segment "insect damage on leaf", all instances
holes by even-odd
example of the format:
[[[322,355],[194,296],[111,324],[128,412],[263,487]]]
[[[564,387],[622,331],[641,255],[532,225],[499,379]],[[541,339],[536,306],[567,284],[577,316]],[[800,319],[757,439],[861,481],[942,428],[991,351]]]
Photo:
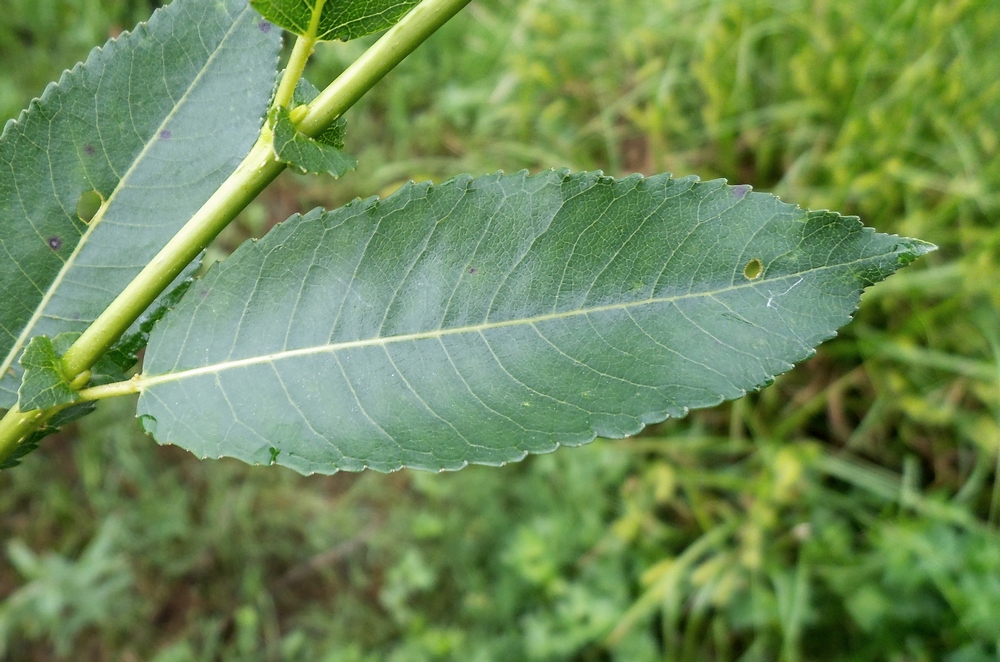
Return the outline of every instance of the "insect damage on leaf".
[[[749,280],[754,280],[759,277],[760,277],[763,271],[763,265],[760,259],[754,258],[747,263],[743,271],[744,276]]]
[[[103,204],[104,200],[100,193],[95,190],[90,190],[82,193],[78,200],[76,210],[78,218],[84,223],[88,224],[93,220]]]

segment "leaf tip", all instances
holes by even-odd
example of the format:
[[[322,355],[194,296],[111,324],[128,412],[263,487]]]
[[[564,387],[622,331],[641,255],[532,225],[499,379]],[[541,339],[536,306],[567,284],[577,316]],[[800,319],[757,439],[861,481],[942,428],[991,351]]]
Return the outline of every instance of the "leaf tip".
[[[908,239],[908,250],[904,252],[909,257],[909,261],[938,250],[938,246],[934,244],[916,239]]]

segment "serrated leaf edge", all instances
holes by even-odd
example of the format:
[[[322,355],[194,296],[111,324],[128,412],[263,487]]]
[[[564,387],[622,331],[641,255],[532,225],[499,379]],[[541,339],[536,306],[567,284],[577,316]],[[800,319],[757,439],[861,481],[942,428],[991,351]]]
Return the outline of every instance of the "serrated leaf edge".
[[[162,128],[172,119],[191,93],[232,34],[238,22],[246,12],[254,11],[248,4],[194,79],[150,137],[127,171],[123,174],[115,188],[104,201],[71,253],[49,286],[8,353],[0,364],[0,375],[11,368],[32,337],[32,332],[55,293],[87,243],[95,228],[99,226],[105,211],[123,188],[136,167],[155,143]],[[150,24],[156,21],[167,7],[156,10],[149,21],[141,23],[133,31],[125,32],[101,46],[93,49],[85,62],[79,63],[70,70],[64,71],[58,82],[48,84],[41,97],[32,100],[27,109],[23,110],[17,119],[8,121],[0,135],[0,140],[6,138],[9,130],[36,108],[40,108],[44,102],[64,84],[70,75],[79,75],[92,60],[96,62],[100,58],[110,58],[120,46],[127,46],[148,36]]]

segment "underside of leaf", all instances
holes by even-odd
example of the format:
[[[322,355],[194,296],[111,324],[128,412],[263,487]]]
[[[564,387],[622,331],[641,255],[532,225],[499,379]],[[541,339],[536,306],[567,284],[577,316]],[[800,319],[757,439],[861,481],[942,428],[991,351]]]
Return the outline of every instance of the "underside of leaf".
[[[290,117],[289,111],[284,108],[277,108],[274,112],[272,123],[274,152],[278,159],[304,173],[320,174],[327,173],[338,178],[357,167],[357,160],[342,151],[345,122],[341,117],[317,139],[310,138],[297,130]]]
[[[288,109],[276,108],[271,111],[270,120],[273,133],[273,151],[279,160],[294,167],[303,173],[322,174],[326,173],[338,178],[357,167],[357,160],[343,151],[346,128],[346,121],[342,116],[336,120],[319,135],[313,138],[301,133],[293,123]],[[305,78],[299,78],[293,94],[292,107],[310,104],[319,94],[319,90]]]
[[[384,200],[361,200],[333,212],[317,211],[278,226],[259,242],[249,242],[195,285],[153,331],[146,359],[139,416],[158,441],[180,445],[203,457],[233,456],[252,463],[286,465],[304,473],[409,467],[435,470],[456,469],[468,463],[499,464],[567,445],[633,434],[646,425],[740,396],[769,382],[850,320],[863,290],[934,247],[919,241],[875,233],[854,218],[823,211],[808,212],[746,187],[663,176],[615,180],[596,173],[461,177],[441,185],[410,184]]]
[[[0,410],[16,403],[21,373],[18,361],[32,337],[83,331],[230,174],[258,136],[276,66],[279,35],[241,0],[176,0],[138,28],[93,51],[85,63],[66,73],[17,119],[7,123],[0,140],[0,281],[5,289],[0,299]]]

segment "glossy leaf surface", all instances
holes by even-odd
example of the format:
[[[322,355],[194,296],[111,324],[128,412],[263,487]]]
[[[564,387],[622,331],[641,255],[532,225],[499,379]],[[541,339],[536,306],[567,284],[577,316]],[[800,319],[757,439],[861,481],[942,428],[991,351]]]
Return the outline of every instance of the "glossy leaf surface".
[[[395,23],[410,9],[418,4],[418,0],[251,0],[251,4],[268,20],[297,35],[305,35],[309,33],[315,11],[319,8],[320,14],[315,34],[320,41],[341,40],[350,40],[387,29]]]
[[[457,469],[468,463],[497,464],[558,447],[635,433],[645,425],[740,396],[769,382],[850,320],[862,290],[934,247],[918,241],[875,233],[851,217],[802,210],[745,187],[662,176],[616,180],[596,174],[545,173],[458,178],[442,185],[410,184],[384,200],[359,201],[335,211],[290,219],[259,241],[246,244],[192,287],[151,334],[138,414],[158,441],[182,446],[203,457],[233,456],[255,464],[275,462],[303,472],[396,468]]]
[[[0,298],[0,409],[15,404],[20,380],[19,357],[33,336],[84,330],[235,168],[258,135],[274,80],[280,32],[264,21],[242,0],[176,0],[133,31],[92,52],[86,62],[63,75],[15,121],[8,122],[0,141],[0,279],[5,294]]]

